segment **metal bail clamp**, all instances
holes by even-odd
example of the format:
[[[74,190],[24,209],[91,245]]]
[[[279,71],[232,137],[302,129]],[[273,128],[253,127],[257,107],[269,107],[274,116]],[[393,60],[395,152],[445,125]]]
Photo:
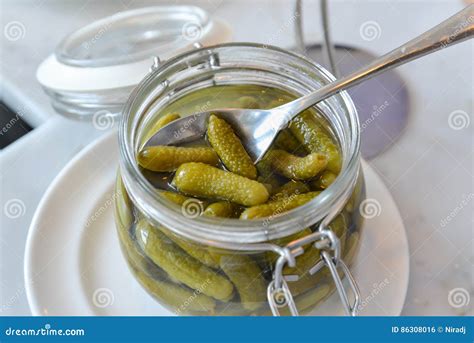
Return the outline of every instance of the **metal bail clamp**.
[[[280,316],[280,309],[287,306],[292,316],[299,316],[297,308],[287,284],[285,280],[282,280],[282,283],[279,288],[276,288],[274,279],[269,285],[267,289],[267,297],[273,316]]]
[[[329,268],[332,277],[347,316],[356,316],[360,301],[360,291],[356,282],[352,274],[347,266],[344,262],[341,257],[340,243],[339,239],[333,231],[327,229],[323,220],[319,228],[320,232],[327,236],[327,241],[317,242],[314,245],[321,250],[321,260],[314,267],[310,269],[311,276],[325,265]],[[351,290],[354,296],[354,300],[353,304],[350,303],[348,295],[345,289],[341,278],[337,270],[340,266],[343,274],[347,278]],[[328,243],[325,247],[320,244],[322,243]],[[332,255],[328,252],[332,250]]]
[[[320,225],[319,230],[303,238],[290,242],[287,246],[283,248],[283,252],[278,259],[275,267],[274,278],[267,288],[267,297],[273,316],[280,316],[280,308],[288,307],[292,316],[298,316],[299,314],[287,282],[298,280],[290,277],[285,280],[283,273],[283,269],[286,263],[291,267],[295,266],[296,262],[295,258],[304,252],[303,246],[311,243],[313,247],[321,250],[321,260],[308,271],[313,275],[326,265],[329,269],[345,311],[348,316],[355,316],[360,302],[360,291],[354,279],[347,266],[340,257],[341,253],[339,239],[332,230],[324,229],[324,226]],[[352,292],[354,295],[354,300],[353,304],[350,303],[349,298],[338,272],[339,267],[347,278]]]
[[[294,300],[286,282],[283,277],[283,268],[287,262],[290,266],[295,266],[295,257],[302,253],[303,249],[293,252],[287,247],[282,248],[281,256],[277,260],[273,279],[268,286],[267,291],[267,299],[273,316],[280,316],[280,308],[288,307],[292,316],[299,316]]]
[[[329,268],[332,277],[335,283],[337,290],[345,311],[346,315],[351,316],[356,316],[358,309],[360,301],[360,291],[355,280],[346,264],[340,259],[336,264],[333,259],[326,250],[320,253],[325,264]],[[348,281],[353,294],[354,294],[354,301],[352,305],[350,303],[349,298],[345,289],[343,285],[342,280],[337,270],[337,267],[341,267],[342,272],[346,277]]]

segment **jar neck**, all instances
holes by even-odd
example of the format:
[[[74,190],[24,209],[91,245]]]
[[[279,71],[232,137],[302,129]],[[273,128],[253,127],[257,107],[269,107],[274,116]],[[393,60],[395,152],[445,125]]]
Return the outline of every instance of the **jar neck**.
[[[195,50],[178,56],[168,61],[146,77],[133,92],[125,106],[119,133],[121,174],[126,188],[135,206],[150,220],[158,225],[162,225],[179,235],[198,242],[223,247],[227,244],[250,244],[261,243],[288,236],[317,223],[327,216],[339,212],[351,194],[358,176],[360,165],[360,151],[359,124],[356,110],[352,101],[346,92],[342,92],[318,104],[319,111],[325,116],[339,142],[342,156],[342,169],[335,181],[317,197],[304,205],[272,218],[249,220],[230,219],[203,217],[191,218],[183,216],[179,208],[171,207],[169,201],[157,193],[138,168],[136,157],[139,147],[142,128],[151,120],[150,116],[172,100],[172,96],[179,96],[177,90],[183,90],[198,85],[203,88],[218,84],[230,84],[261,83],[302,95],[319,88],[323,85],[334,80],[333,76],[322,67],[303,57],[278,48],[245,43],[231,43]],[[211,64],[210,61],[219,61],[219,65]],[[201,81],[206,79],[210,84]]]

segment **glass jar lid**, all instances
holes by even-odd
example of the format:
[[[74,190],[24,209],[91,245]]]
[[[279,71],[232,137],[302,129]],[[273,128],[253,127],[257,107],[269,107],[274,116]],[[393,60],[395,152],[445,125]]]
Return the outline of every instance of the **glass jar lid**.
[[[55,52],[56,58],[62,63],[69,65],[81,67],[101,67],[128,63],[146,59],[154,55],[161,56],[189,45],[189,42],[208,31],[211,25],[207,13],[200,8],[188,6],[174,6],[170,7],[152,7],[119,13],[92,23],[74,32],[68,36],[60,43]]]
[[[203,9],[193,6],[154,6],[121,12],[94,22],[66,36],[54,51],[37,69],[37,79],[50,97],[55,110],[61,114],[82,119],[91,117],[99,111],[106,111],[116,115],[119,114],[132,89],[140,82],[149,71],[154,55],[163,60],[190,49],[198,42],[204,45],[214,45],[230,40],[232,30],[221,20],[211,20]]]

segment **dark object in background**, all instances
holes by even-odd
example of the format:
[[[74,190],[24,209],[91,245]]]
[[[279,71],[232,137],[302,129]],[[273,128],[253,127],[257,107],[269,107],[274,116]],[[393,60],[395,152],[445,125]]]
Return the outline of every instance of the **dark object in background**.
[[[0,102],[0,149],[2,149],[10,144],[27,133],[33,129],[24,121],[22,119],[20,114],[14,112],[2,102]]]

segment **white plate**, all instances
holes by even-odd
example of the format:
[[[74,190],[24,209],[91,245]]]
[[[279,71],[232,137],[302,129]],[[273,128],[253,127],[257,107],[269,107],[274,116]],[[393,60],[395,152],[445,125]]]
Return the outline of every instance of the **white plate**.
[[[112,202],[112,193],[118,160],[117,134],[113,132],[101,138],[84,149],[65,167],[50,186],[37,209],[30,228],[26,246],[25,269],[26,291],[32,314],[57,316],[66,315],[172,315],[149,296],[132,276],[121,253],[113,219]],[[408,285],[409,267],[409,254],[405,230],[398,210],[389,192],[377,175],[367,164],[363,163],[367,187],[367,197],[375,210],[373,218],[366,220],[362,237],[361,249],[351,270],[360,287],[362,295],[361,315],[400,315],[403,306]],[[334,294],[312,314],[318,315],[344,315],[336,294]]]

